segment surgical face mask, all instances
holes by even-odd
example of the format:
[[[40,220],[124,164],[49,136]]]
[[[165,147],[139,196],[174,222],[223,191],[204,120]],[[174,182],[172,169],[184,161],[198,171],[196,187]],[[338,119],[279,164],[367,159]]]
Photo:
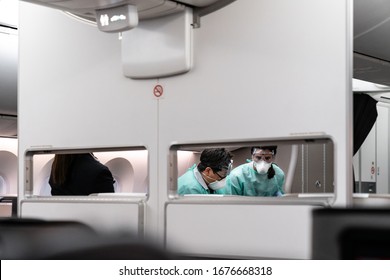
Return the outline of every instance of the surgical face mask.
[[[226,178],[221,179],[223,180],[217,180],[210,183],[208,183],[208,187],[213,190],[217,190],[223,188],[225,185]],[[215,179],[205,174],[202,174],[205,176],[210,179],[215,180]]]
[[[257,162],[254,162],[254,167],[255,167],[257,172],[260,174],[266,174],[271,166],[272,163],[268,163],[262,160],[261,160]]]
[[[222,189],[224,186],[225,188],[226,178],[225,178],[219,181],[215,181],[211,183],[209,183],[208,187],[213,190],[215,191],[216,190]]]

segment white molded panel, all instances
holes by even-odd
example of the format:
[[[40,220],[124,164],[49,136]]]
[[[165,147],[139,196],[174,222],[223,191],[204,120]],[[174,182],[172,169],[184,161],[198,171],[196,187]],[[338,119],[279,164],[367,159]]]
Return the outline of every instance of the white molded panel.
[[[184,12],[156,19],[141,22],[137,28],[123,33],[122,42],[122,52],[123,72],[125,76],[132,78],[150,78],[170,76],[188,72],[192,66],[192,13],[190,8],[186,8]]]
[[[186,254],[240,257],[291,258],[306,259],[310,258],[311,230],[311,212],[314,206],[262,205],[216,205],[194,204],[168,204],[166,211],[166,243],[168,248]]]
[[[108,147],[143,146],[148,150],[148,170],[157,170],[157,102],[153,96],[154,81],[134,81],[123,76],[120,54],[121,46],[118,35],[101,32],[94,26],[81,23],[56,10],[23,2],[20,3],[20,26],[18,103],[18,127],[20,134],[18,140],[19,155],[24,155],[27,150],[44,148],[55,149],[69,149],[89,147]],[[56,200],[51,204],[41,200],[18,207],[18,215],[24,217],[31,214],[39,218],[45,218],[48,214],[57,215],[59,210],[70,219],[79,219],[105,229],[121,227],[131,228],[138,222],[137,205],[116,204],[118,198],[110,198],[111,202],[93,203],[90,197],[88,202],[60,203]],[[157,217],[149,215],[151,211],[145,211],[147,227],[154,233]],[[19,182],[25,182],[25,156],[20,156],[19,161]],[[157,188],[150,188],[147,204],[157,204]],[[147,186],[157,186],[157,173],[148,173]],[[24,200],[25,184],[19,183],[19,199]],[[136,192],[142,192],[137,187]]]
[[[140,206],[139,202],[135,202],[131,203],[127,202],[97,201],[77,201],[76,200],[38,201],[25,200],[21,202],[21,216],[24,218],[35,218],[49,220],[76,220],[84,223],[101,232],[124,232],[139,233],[143,231],[143,218],[141,218],[143,213],[143,206]]]

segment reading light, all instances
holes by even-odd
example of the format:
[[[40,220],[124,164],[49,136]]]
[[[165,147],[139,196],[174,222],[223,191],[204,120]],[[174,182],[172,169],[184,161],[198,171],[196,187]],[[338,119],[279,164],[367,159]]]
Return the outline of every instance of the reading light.
[[[132,29],[138,25],[138,14],[137,7],[132,5],[123,5],[125,6],[113,7],[115,8],[102,9],[96,10],[96,19],[99,30],[106,32],[120,32]]]

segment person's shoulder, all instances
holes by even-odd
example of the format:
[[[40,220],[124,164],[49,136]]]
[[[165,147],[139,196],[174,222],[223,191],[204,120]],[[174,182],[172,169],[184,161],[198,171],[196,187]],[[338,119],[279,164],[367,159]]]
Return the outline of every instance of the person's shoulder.
[[[84,163],[83,164],[98,168],[99,169],[107,169],[109,168],[102,163],[96,158],[93,156],[89,154],[87,154],[80,157],[80,162]]]
[[[193,168],[189,168],[183,175],[178,178],[178,193],[181,194],[199,194],[203,193],[203,188],[196,178],[193,171]]]
[[[187,171],[180,176],[179,177],[178,179],[180,180],[187,179],[193,177],[194,177],[193,171],[189,169]]]
[[[80,157],[79,157],[77,161],[74,166],[75,168],[75,172],[82,174],[88,174],[89,176],[94,175],[92,176],[105,175],[110,175],[112,176],[110,169],[91,155],[84,155]]]
[[[203,192],[203,187],[199,184],[197,182],[188,182],[181,184],[179,183],[178,189],[178,193],[181,194],[202,194]]]
[[[200,193],[199,190],[199,186],[198,186],[194,184],[187,184],[183,185],[180,185],[179,188],[179,194],[196,194]]]
[[[237,166],[238,167],[233,168],[233,169],[230,173],[230,175],[234,175],[233,176],[241,174],[243,172],[247,172],[250,168],[250,163],[246,163],[242,164]]]
[[[250,163],[244,163],[237,166],[238,167],[233,168],[232,172],[235,171],[246,168]]]
[[[273,167],[275,171],[276,175],[283,176],[284,176],[284,171],[276,164],[272,164]]]

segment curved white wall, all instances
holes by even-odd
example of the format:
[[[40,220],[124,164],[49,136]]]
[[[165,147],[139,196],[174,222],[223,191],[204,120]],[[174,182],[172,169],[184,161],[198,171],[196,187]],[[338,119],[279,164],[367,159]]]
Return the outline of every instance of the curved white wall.
[[[0,138],[0,195],[17,195],[17,168],[18,164],[17,151],[17,139],[5,138]]]

